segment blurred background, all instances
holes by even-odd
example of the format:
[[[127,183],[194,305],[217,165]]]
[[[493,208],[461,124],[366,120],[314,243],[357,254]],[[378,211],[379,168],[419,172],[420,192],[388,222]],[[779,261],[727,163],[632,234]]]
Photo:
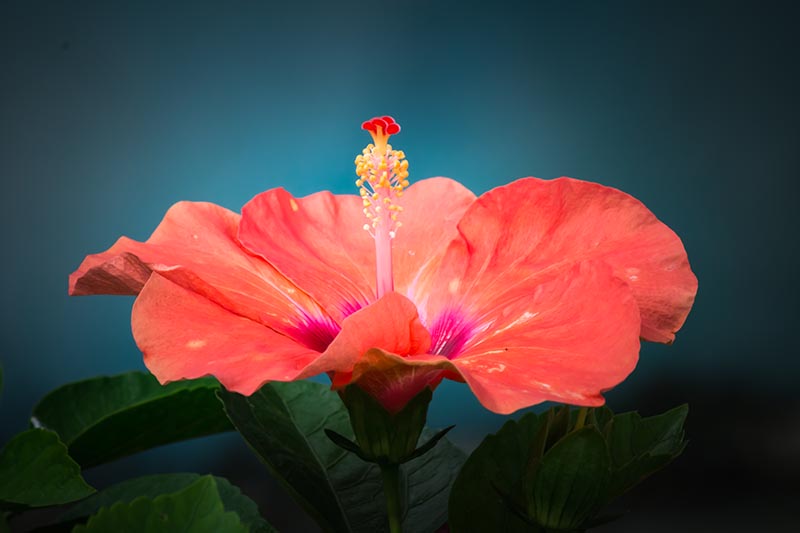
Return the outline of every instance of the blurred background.
[[[797,11],[791,2],[471,2],[463,1],[345,2],[47,2],[25,1],[0,2],[0,162],[3,244],[0,336],[6,385],[0,403],[0,444],[25,427],[31,408],[44,393],[71,380],[143,368],[129,325],[131,297],[67,298],[67,277],[87,254],[104,250],[121,234],[144,240],[176,200],[208,200],[235,210],[260,191],[281,185],[300,196],[322,189],[355,194],[353,158],[369,140],[359,123],[373,115],[392,114],[404,128],[394,143],[408,154],[412,180],[439,174],[456,178],[478,193],[526,175],[548,178],[568,175],[617,187],[639,198],[682,237],[701,285],[694,310],[673,346],[646,345],[636,372],[608,396],[610,406],[653,414],[688,401],[690,447],[673,466],[644,483],[621,507],[631,509],[625,518],[602,531],[790,531],[800,487],[800,402],[797,395],[800,361],[793,329],[798,322],[797,221],[800,134]],[[190,470],[225,475],[258,501],[265,516],[284,532],[314,530],[312,524],[271,481],[235,433],[153,450],[86,473],[98,487],[137,473]],[[438,389],[429,419],[433,426],[456,424],[452,439],[468,450],[505,421],[482,408],[463,385],[447,384]]]

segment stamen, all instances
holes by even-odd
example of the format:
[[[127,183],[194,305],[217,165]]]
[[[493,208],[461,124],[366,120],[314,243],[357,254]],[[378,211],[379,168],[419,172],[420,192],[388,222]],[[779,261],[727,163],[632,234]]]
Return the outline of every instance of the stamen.
[[[364,229],[370,232],[376,244],[377,288],[378,298],[393,290],[391,247],[391,242],[401,225],[397,220],[397,216],[403,209],[396,203],[405,188],[409,186],[408,177],[408,163],[403,152],[392,148],[388,141],[390,136],[400,132],[400,127],[390,115],[374,118],[363,123],[361,128],[370,132],[373,140],[355,159],[357,179],[355,183],[359,187],[364,213],[370,222],[364,225]]]

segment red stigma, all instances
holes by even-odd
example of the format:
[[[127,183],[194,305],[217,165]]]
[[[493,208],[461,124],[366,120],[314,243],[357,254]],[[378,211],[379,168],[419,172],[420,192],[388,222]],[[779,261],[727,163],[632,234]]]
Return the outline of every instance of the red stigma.
[[[381,117],[375,117],[362,123],[362,129],[369,131],[376,134],[378,133],[378,128],[380,127],[385,135],[393,135],[399,133],[401,129],[399,124],[390,116],[383,116]]]

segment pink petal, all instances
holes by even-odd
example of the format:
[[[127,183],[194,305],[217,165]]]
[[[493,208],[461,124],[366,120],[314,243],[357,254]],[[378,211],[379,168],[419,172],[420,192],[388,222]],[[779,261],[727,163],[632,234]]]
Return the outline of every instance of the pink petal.
[[[374,241],[362,227],[366,221],[362,212],[361,199],[353,195],[334,195],[328,192],[320,192],[304,198],[294,198],[284,189],[273,189],[258,195],[244,206],[238,236],[243,245],[273,265],[290,280],[301,287],[325,308],[338,321],[375,299],[375,266]]]
[[[388,293],[376,302],[353,313],[342,321],[342,329],[325,351],[305,372],[303,378],[325,372],[352,372],[357,362],[371,349],[376,348],[402,356],[426,353],[430,346],[430,335],[421,322],[414,304],[398,293]]]
[[[142,243],[123,237],[105,252],[87,257],[76,271],[70,277],[70,295],[99,294],[138,294],[154,270],[176,283],[202,295],[228,310],[284,332],[291,332],[309,320],[329,320],[314,301],[276,271],[274,267],[243,249],[236,238],[240,216],[211,203],[180,202],[169,209],[160,225],[146,242]]]
[[[504,293],[498,300],[498,306],[482,316],[464,320],[469,327],[469,339],[461,353],[451,360],[441,355],[425,354],[402,356],[380,349],[369,349],[355,364],[352,371],[336,377],[334,386],[355,382],[379,399],[387,409],[396,410],[426,386],[435,387],[442,377],[466,382],[483,406],[503,415],[546,401],[556,401],[576,405],[601,405],[604,401],[601,394],[623,380],[635,367],[639,350],[639,310],[629,287],[613,275],[608,265],[595,261],[577,264],[554,278],[537,277],[527,286],[519,286]],[[402,321],[395,321],[396,327],[402,327]]]
[[[640,322],[638,306],[628,285],[614,276],[609,266],[602,261],[580,262],[556,277],[546,280],[539,276],[515,287],[497,297],[496,306],[475,317],[473,335],[452,363],[459,371],[483,405],[493,411],[504,414],[547,400],[557,401],[575,405],[599,405],[604,402],[600,393],[618,384],[633,371],[638,358]]]
[[[270,380],[287,381],[295,379],[307,365],[319,356],[318,352],[307,348],[256,321],[237,315],[210,301],[204,296],[181,286],[158,274],[153,274],[136,299],[132,314],[132,331],[137,344],[143,353],[146,366],[162,383],[183,379],[190,379],[213,375],[229,390],[249,395],[256,391],[261,385]]]
[[[395,290],[420,305],[421,310],[431,290],[435,274],[447,249],[447,245],[458,236],[457,224],[467,209],[476,199],[474,194],[458,182],[447,178],[431,178],[412,184],[405,192],[399,203],[404,208],[399,219],[402,223],[393,242],[393,266]]]
[[[443,371],[438,368],[425,368],[418,372],[415,368],[396,364],[392,359],[414,358],[416,354],[425,354],[430,346],[430,335],[421,323],[415,305],[399,293],[389,293],[374,303],[352,314],[344,320],[341,331],[325,352],[304,371],[303,377],[325,372],[333,372],[333,388],[339,388],[355,382],[374,397],[390,412],[398,411],[426,386],[434,387],[442,379]],[[442,361],[446,362],[446,358],[438,357]]]
[[[451,369],[452,365],[446,358],[439,356],[420,355],[400,356],[384,350],[374,348],[366,351],[356,364],[352,373],[337,373],[333,383],[334,388],[342,387],[351,383],[355,383],[376,398],[387,411],[395,413],[401,410],[406,404],[426,387],[435,388],[447,374],[446,370]]]
[[[460,301],[490,305],[491,296],[537,272],[566,270],[579,260],[604,260],[613,267],[615,275],[629,283],[640,308],[642,320],[641,336],[647,340],[670,342],[687,317],[697,289],[697,281],[689,266],[687,255],[679,238],[638,200],[620,191],[593,183],[566,178],[547,181],[534,178],[526,178],[492,190],[481,196],[469,209],[458,225],[464,240],[451,243],[437,282],[440,288],[436,300],[429,305],[429,313],[436,314]]]
[[[362,199],[353,195],[334,195],[325,191],[302,198],[294,198],[284,189],[274,189],[258,195],[243,208],[239,237],[243,245],[266,260],[313,297],[338,320],[375,301],[375,244],[370,234],[362,229],[367,220],[362,211]],[[402,223],[393,242],[393,266],[395,289],[417,301],[423,300],[430,287],[432,273],[437,269],[449,241],[457,235],[456,224],[476,196],[457,182],[444,178],[432,178],[412,185],[405,192],[400,202],[404,209],[400,217]]]

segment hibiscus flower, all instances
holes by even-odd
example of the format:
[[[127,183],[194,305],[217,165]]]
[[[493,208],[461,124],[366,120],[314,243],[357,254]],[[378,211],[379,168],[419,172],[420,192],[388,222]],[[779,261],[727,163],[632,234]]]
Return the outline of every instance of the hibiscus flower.
[[[669,344],[692,307],[697,285],[680,239],[638,200],[616,189],[570,178],[547,180],[524,178],[477,196],[453,179],[431,178],[409,185],[406,156],[387,143],[401,129],[391,117],[380,117],[363,123],[374,139],[356,159],[360,196],[321,192],[297,199],[281,187],[261,193],[244,206],[241,215],[211,203],[181,202],[171,207],[148,241],[139,242],[123,237],[104,253],[88,256],[70,278],[69,293],[137,295],[132,312],[132,330],[147,367],[162,382],[213,375],[229,390],[249,395],[268,381],[290,381],[328,372],[336,389],[355,382],[394,413],[425,387],[434,388],[444,378],[465,382],[484,406],[501,414],[549,400],[584,406],[602,405],[602,392],[620,383],[636,367],[641,339]]]

